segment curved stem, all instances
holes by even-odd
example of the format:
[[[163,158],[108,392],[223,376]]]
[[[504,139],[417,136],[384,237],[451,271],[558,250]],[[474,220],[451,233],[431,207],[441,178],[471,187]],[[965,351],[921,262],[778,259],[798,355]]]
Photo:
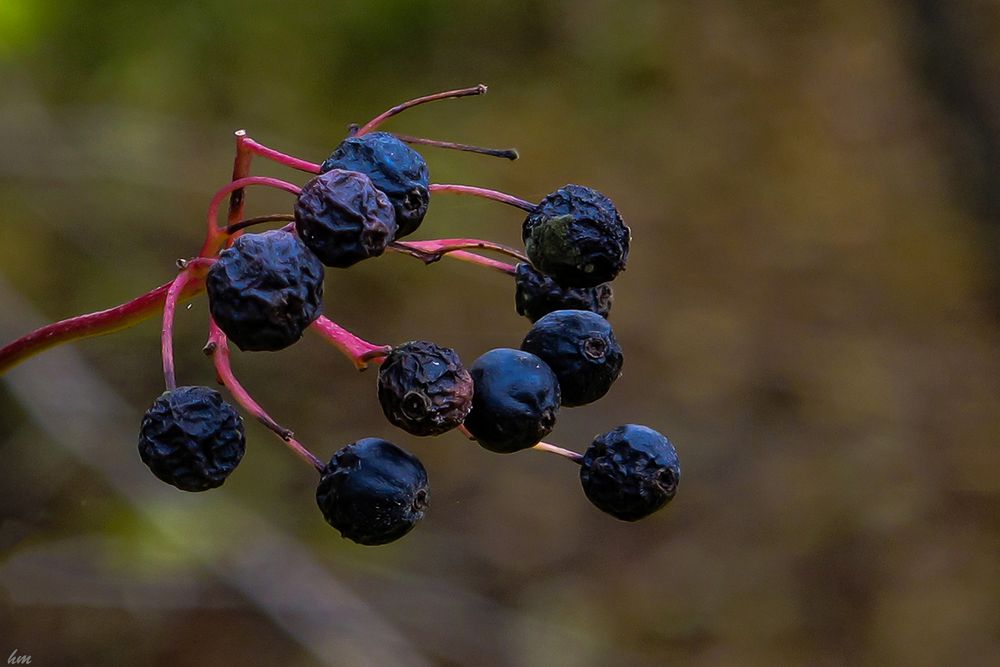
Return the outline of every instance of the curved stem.
[[[167,294],[174,281],[173,280],[124,304],[112,308],[59,321],[42,327],[12,342],[0,350],[0,374],[28,358],[54,346],[74,340],[111,333],[134,325],[160,312],[164,305]],[[192,297],[204,289],[204,279],[198,278],[187,282],[178,294],[178,301]]]
[[[583,459],[583,455],[573,451],[558,446],[543,442],[539,442],[531,448],[535,450],[556,454],[565,458],[577,464],[581,464]]]
[[[513,148],[507,149],[496,149],[446,141],[435,140],[396,133],[392,133],[399,139],[407,144],[424,145],[434,147],[475,153],[495,157],[505,158],[513,161],[519,159],[519,154],[517,150]]]
[[[241,190],[247,186],[254,185],[273,187],[297,195],[302,191],[300,187],[282,180],[268,177],[252,176],[234,180],[218,190],[213,197],[209,205],[206,218],[207,224],[207,236],[199,256],[213,256],[228,238],[225,227],[218,227],[216,220],[218,215],[218,210],[222,202],[230,193]]]
[[[259,143],[245,135],[245,131],[243,131],[243,145],[251,152],[262,157],[269,159],[279,164],[298,170],[314,174],[320,173],[320,165],[315,163],[309,162],[270,148]]]
[[[209,328],[209,341],[204,351],[212,356],[219,380],[227,389],[236,401],[256,419],[270,430],[277,434],[293,453],[321,472],[325,467],[322,461],[294,438],[292,431],[283,427],[267,414],[265,410],[256,402],[245,388],[240,384],[231,368],[228,340],[212,319]]]
[[[444,255],[455,251],[472,248],[477,249],[491,250],[515,258],[522,262],[529,262],[528,258],[521,252],[512,247],[486,240],[462,238],[439,239],[420,241],[398,241],[391,244],[398,247],[411,254],[420,258],[428,264],[438,261]]]
[[[395,106],[372,119],[358,129],[352,136],[362,136],[376,128],[387,119],[415,106],[438,100],[485,94],[488,89],[486,85],[480,84],[472,87],[441,92],[413,99]]]
[[[391,346],[373,344],[361,338],[324,316],[320,316],[309,326],[353,362],[358,370],[365,370],[370,362],[380,363],[392,350]]]
[[[176,389],[172,333],[175,313],[178,300],[186,285],[194,279],[204,279],[207,269],[215,261],[202,258],[184,262],[181,271],[171,284],[166,294],[163,311],[163,321],[161,331],[161,353],[166,389],[171,390]]]
[[[296,217],[292,214],[271,214],[260,216],[244,219],[232,224],[228,225],[224,230],[227,235],[231,235],[248,227],[258,224],[270,222],[294,222]]]
[[[509,194],[490,189],[473,186],[454,184],[441,184],[433,183],[429,185],[430,192],[439,192],[470,195],[493,200],[530,212],[534,211],[537,205]]]
[[[441,255],[428,255],[419,251],[406,248],[402,242],[395,242],[387,246],[388,250],[407,255],[421,260],[426,264],[435,262],[442,256],[472,264],[483,266],[496,270],[511,276],[516,275],[516,266],[474,253],[462,250],[454,250]]]

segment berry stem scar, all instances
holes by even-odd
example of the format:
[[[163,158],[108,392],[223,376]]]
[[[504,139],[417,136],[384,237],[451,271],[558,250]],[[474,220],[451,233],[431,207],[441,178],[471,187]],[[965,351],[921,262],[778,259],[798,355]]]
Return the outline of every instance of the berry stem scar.
[[[473,186],[456,184],[441,184],[433,183],[429,185],[430,192],[442,192],[456,194],[464,194],[489,199],[510,205],[529,212],[535,211],[537,205],[509,194],[495,190]]]
[[[488,89],[483,83],[476,86],[441,92],[409,100],[393,107],[375,117],[356,131],[353,136],[362,136],[378,127],[384,121],[410,108],[433,101],[485,94]]]
[[[231,369],[228,340],[212,319],[209,326],[209,341],[205,348],[206,353],[212,356],[219,380],[227,389],[237,402],[267,428],[277,434],[288,447],[299,457],[322,473],[324,463],[293,437],[292,431],[283,427],[270,417],[239,382]]]
[[[357,370],[365,370],[370,362],[380,363],[391,351],[391,346],[373,344],[357,336],[326,317],[321,315],[309,326],[353,362]]]
[[[204,258],[197,258],[192,260],[185,261],[183,267],[178,275],[170,285],[165,297],[161,335],[161,353],[165,383],[167,391],[171,391],[177,388],[175,376],[172,331],[177,302],[186,285],[194,280],[204,280],[208,267],[216,260]]]

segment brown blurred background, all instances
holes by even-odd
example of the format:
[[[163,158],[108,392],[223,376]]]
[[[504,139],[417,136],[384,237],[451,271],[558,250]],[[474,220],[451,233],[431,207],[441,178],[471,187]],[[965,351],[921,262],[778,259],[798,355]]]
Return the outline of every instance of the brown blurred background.
[[[311,335],[285,353],[236,356],[236,369],[251,392],[322,457],[360,436],[385,436],[422,457],[432,480],[431,511],[414,532],[391,546],[365,549],[341,539],[314,508],[314,476],[257,424],[248,424],[249,454],[224,489],[194,497],[160,487],[137,458],[134,442],[140,415],[162,389],[157,321],[30,360],[0,383],[0,656],[32,655],[32,664],[555,665],[994,664],[1000,654],[1000,415],[1000,268],[1000,4],[978,0],[780,2],[398,1],[302,3],[3,0],[0,4],[0,315],[5,342],[41,322],[112,306],[168,279],[175,259],[197,252],[210,193],[229,179],[236,128],[275,148],[320,162],[356,122],[411,96],[486,81],[489,96],[422,107],[392,120],[387,130],[520,149],[517,163],[428,149],[432,180],[494,186],[533,200],[567,182],[587,183],[613,196],[634,232],[629,270],[617,282],[612,321],[626,352],[625,374],[601,403],[564,411],[551,441],[582,451],[595,434],[627,421],[649,424],[674,440],[684,468],[679,494],[666,510],[637,525],[618,523],[586,502],[573,465],[543,454],[493,455],[453,434],[424,442],[389,427],[379,412],[372,373],[361,374]],[[449,260],[428,267],[399,255],[327,273],[326,313],[366,338],[387,344],[422,337],[455,347],[468,362],[492,346],[516,346],[530,324],[515,314],[511,279]],[[481,200],[437,196],[418,238],[474,235],[517,244],[521,215]],[[178,368],[183,384],[211,384],[214,374],[203,356],[205,301],[178,313]],[[289,210],[288,195],[254,190],[247,201],[252,214]],[[254,171],[302,181],[302,176],[258,160]]]

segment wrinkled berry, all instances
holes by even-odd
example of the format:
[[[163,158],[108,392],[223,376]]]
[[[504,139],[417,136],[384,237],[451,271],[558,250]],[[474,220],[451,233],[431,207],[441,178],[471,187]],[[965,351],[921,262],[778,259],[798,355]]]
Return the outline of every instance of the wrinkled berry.
[[[592,188],[576,185],[568,185],[546,196],[523,222],[522,234],[527,255],[537,269],[551,276],[561,285],[569,287],[592,287],[613,280],[625,267],[629,251],[630,231],[610,199]]]
[[[346,268],[364,259],[381,255],[396,235],[395,213],[385,194],[375,188],[370,179],[362,173],[332,169],[310,180],[302,189],[294,208],[296,230],[303,241],[327,267]]]
[[[580,474],[582,486],[588,499],[601,510],[623,521],[636,521],[649,515],[666,505],[675,495],[681,471],[676,451],[667,438],[651,428],[633,424],[628,424],[596,437],[582,458]]]
[[[472,409],[465,421],[465,426],[483,447],[494,452],[509,453],[534,446],[553,429],[560,402],[560,392],[558,380],[552,370],[537,356],[520,350],[501,348],[487,352],[477,359],[470,368],[474,386]]]
[[[219,392],[204,386],[182,386],[160,395],[144,415],[141,425],[138,448],[141,459],[159,479],[184,491],[203,491],[220,486],[237,466],[245,453],[245,439],[242,419],[232,406],[223,400]]]
[[[549,365],[559,380],[563,406],[578,406],[593,402],[604,396],[620,375],[623,362],[623,353],[607,320],[595,313],[584,310],[558,310],[544,316],[535,323],[522,342],[521,349],[536,355]]]
[[[394,348],[380,366],[378,380],[378,398],[387,419],[396,426],[414,435],[423,436],[439,435],[461,424],[472,408],[473,383],[470,373],[465,369],[455,351],[427,341],[412,341]]]
[[[534,322],[545,315],[556,310],[570,309],[589,310],[605,318],[609,315],[613,298],[613,290],[610,283],[603,283],[593,287],[581,288],[563,287],[549,276],[537,271],[528,263],[519,263],[516,268],[515,279],[516,288],[515,297],[516,312]]]
[[[240,349],[248,351],[277,351],[298,341],[305,329],[321,314],[324,270],[320,261],[295,234],[279,230],[272,230],[259,234],[246,234],[237,239],[230,248],[224,250],[208,272],[206,284],[211,314],[221,329]]]
[[[374,132],[358,137],[347,137],[321,166],[321,172],[336,169],[359,172],[368,176],[377,189],[386,194],[395,211],[397,229],[396,238],[401,238],[414,232],[422,222],[429,204],[429,172],[423,157],[392,134],[384,132]]]
[[[335,453],[323,471],[316,495],[318,505],[328,523],[341,532],[342,536],[364,545],[379,545],[389,543],[405,535],[423,517],[429,496],[426,471],[418,459],[390,442],[376,438],[366,438],[346,446]]]

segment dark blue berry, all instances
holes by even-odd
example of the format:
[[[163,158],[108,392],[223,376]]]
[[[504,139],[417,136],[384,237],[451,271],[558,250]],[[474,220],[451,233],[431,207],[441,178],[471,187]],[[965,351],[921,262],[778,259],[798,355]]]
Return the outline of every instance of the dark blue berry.
[[[625,267],[629,251],[630,231],[610,199],[592,188],[576,185],[568,185],[546,196],[524,221],[522,231],[526,252],[535,268],[551,276],[561,285],[569,287],[592,287],[613,280]]]
[[[464,367],[455,351],[427,341],[413,341],[395,347],[380,366],[378,380],[378,398],[386,418],[394,425],[414,435],[423,436],[439,435],[461,424],[472,408],[473,383],[470,373]]]
[[[397,227],[396,238],[401,238],[414,232],[422,222],[429,204],[429,173],[424,157],[391,134],[382,132],[374,132],[358,137],[347,137],[321,166],[321,172],[336,169],[359,172],[368,176],[377,189],[385,193],[395,210]]]
[[[224,250],[208,272],[206,285],[212,317],[223,331],[240,349],[250,351],[275,351],[287,347],[300,339],[304,331],[321,313],[324,269],[320,261],[293,232],[273,230],[258,234],[246,234],[238,238],[231,247]]]
[[[549,276],[539,272],[527,263],[519,263],[516,268],[515,279],[515,304],[517,312],[533,322],[553,311],[567,309],[589,310],[605,318],[609,315],[613,298],[613,290],[610,283],[603,283],[594,287],[581,288],[563,287]]]
[[[560,403],[560,392],[558,380],[552,370],[538,356],[519,350],[500,348],[489,351],[477,359],[470,368],[474,386],[472,408],[464,423],[466,427],[483,447],[494,452],[509,453],[532,447],[552,431]]]
[[[323,471],[316,495],[318,505],[328,523],[340,531],[344,537],[363,545],[379,545],[391,542],[407,534],[423,516],[429,497],[427,473],[417,458],[388,441],[376,438],[366,438],[346,446],[335,453]]]
[[[522,342],[521,349],[536,355],[551,368],[559,380],[563,406],[578,406],[593,402],[604,396],[620,375],[623,363],[623,353],[607,320],[595,313],[584,310],[559,310],[548,314],[537,321]]]
[[[141,424],[138,448],[141,459],[159,479],[184,491],[203,491],[220,486],[238,465],[245,452],[245,439],[242,419],[232,406],[223,400],[218,391],[202,386],[182,386],[160,395],[145,413]]]
[[[665,436],[645,426],[628,424],[596,437],[582,458],[580,474],[582,486],[588,499],[601,510],[623,521],[636,521],[649,515],[666,505],[675,495],[681,472],[677,454],[673,446]]]

